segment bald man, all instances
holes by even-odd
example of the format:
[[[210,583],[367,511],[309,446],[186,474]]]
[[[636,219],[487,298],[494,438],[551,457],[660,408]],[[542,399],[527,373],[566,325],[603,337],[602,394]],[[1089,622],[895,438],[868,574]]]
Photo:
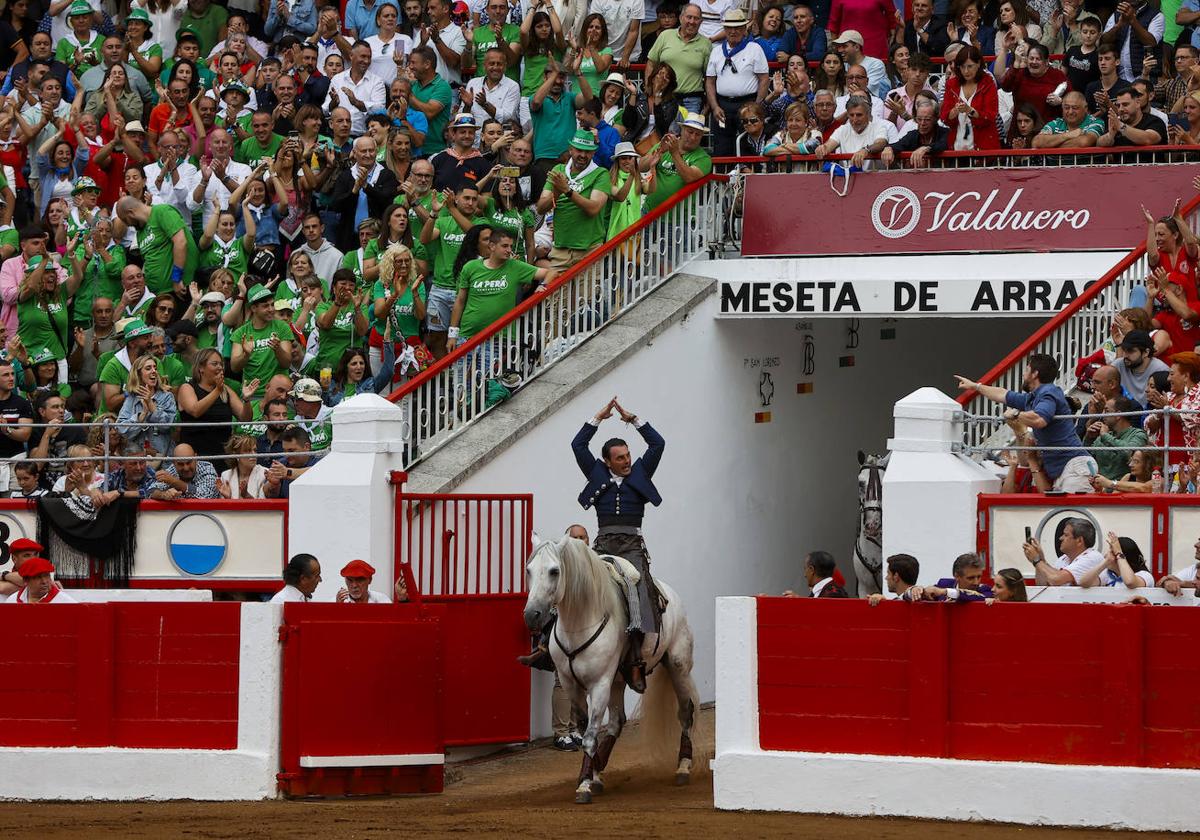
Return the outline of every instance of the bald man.
[[[155,474],[156,482],[150,498],[157,500],[170,501],[182,498],[209,499],[220,498],[217,486],[217,473],[211,462],[197,458],[195,450],[189,444],[180,444],[174,448],[173,457],[179,460],[165,463]]]
[[[172,292],[182,298],[188,298],[187,288],[193,277],[200,256],[188,222],[173,205],[156,203],[152,206],[126,195],[116,203],[117,219],[126,227],[135,230],[138,248],[143,258],[146,287],[156,295],[165,292]],[[125,233],[121,228],[118,239]]]
[[[1048,122],[1033,140],[1033,148],[1085,148],[1095,146],[1099,138],[1106,130],[1105,123],[1088,113],[1086,99],[1082,93],[1070,92],[1063,97],[1062,106],[1063,116]]]
[[[211,163],[201,160],[200,176],[193,190],[192,198],[195,205],[203,205],[203,222],[206,226],[213,212],[213,201],[219,202],[221,207],[228,206],[231,194],[242,183],[251,177],[253,170],[249,165],[233,160],[234,140],[228,131],[223,128],[215,128],[209,131],[209,150],[212,156]]]
[[[333,211],[340,214],[335,232],[334,245],[345,254],[358,248],[357,225],[367,218],[379,218],[398,193],[399,183],[395,175],[376,161],[377,145],[371,136],[363,136],[354,141],[351,157],[353,164],[339,174],[331,195],[330,204]]]

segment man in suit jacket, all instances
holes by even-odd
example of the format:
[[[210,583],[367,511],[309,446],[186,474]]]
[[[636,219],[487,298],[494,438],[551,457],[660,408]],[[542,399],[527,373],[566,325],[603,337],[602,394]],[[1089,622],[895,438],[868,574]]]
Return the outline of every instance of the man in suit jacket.
[[[909,591],[912,600],[948,601],[958,603],[986,602],[995,596],[989,585],[982,584],[984,562],[976,553],[965,553],[956,558],[952,566],[952,578],[939,579],[934,586],[914,587]]]
[[[836,562],[830,553],[818,550],[810,553],[807,557],[805,563],[805,574],[806,580],[811,590],[811,597],[818,598],[848,598],[847,592],[834,581],[834,573],[836,569]]]
[[[623,557],[637,568],[641,577],[635,588],[626,581],[626,593],[629,609],[630,687],[640,693],[645,687],[642,648],[646,636],[657,632],[651,593],[648,550],[642,537],[641,526],[647,504],[660,505],[662,499],[652,480],[665,448],[665,441],[648,423],[622,408],[615,397],[585,424],[572,442],[572,449],[579,467],[588,483],[577,499],[584,508],[592,507],[596,510],[599,528],[592,547],[598,553]],[[626,442],[618,437],[607,440],[601,450],[602,459],[597,459],[589,449],[589,443],[601,423],[615,412],[626,422],[634,426],[648,446],[643,456],[633,462]]]
[[[373,137],[365,135],[354,141],[351,166],[339,173],[331,193],[330,204],[332,210],[340,214],[335,233],[335,245],[346,254],[359,246],[357,232],[358,225],[366,218],[379,218],[400,191],[396,175],[376,161],[377,145]]]

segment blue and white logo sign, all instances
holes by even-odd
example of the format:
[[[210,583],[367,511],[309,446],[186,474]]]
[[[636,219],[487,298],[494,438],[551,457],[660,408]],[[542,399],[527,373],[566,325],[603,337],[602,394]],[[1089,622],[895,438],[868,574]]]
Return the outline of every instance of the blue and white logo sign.
[[[224,528],[217,518],[207,513],[189,513],[181,516],[175,520],[168,533],[168,555],[175,566],[184,574],[200,576],[211,574],[221,565],[227,553],[228,543]]]

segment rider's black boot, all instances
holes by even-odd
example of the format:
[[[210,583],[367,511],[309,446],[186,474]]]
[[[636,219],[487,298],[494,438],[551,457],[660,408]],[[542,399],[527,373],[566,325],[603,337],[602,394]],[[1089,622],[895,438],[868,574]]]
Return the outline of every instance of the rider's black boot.
[[[629,664],[627,683],[632,690],[640,694],[645,691],[646,685],[645,664],[641,654],[641,650],[645,635],[639,630],[632,630],[628,632],[629,643]]]

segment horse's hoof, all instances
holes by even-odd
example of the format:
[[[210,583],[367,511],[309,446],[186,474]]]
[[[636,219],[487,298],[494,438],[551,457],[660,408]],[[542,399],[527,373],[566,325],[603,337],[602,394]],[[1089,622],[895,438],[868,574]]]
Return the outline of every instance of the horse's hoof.
[[[690,784],[690,773],[684,772],[677,772],[675,776],[675,786],[684,786]]]
[[[591,793],[597,795],[603,794],[605,789],[604,782],[598,778],[592,780],[591,789]]]
[[[588,791],[579,791],[576,793],[575,802],[577,804],[592,804],[592,794]]]

